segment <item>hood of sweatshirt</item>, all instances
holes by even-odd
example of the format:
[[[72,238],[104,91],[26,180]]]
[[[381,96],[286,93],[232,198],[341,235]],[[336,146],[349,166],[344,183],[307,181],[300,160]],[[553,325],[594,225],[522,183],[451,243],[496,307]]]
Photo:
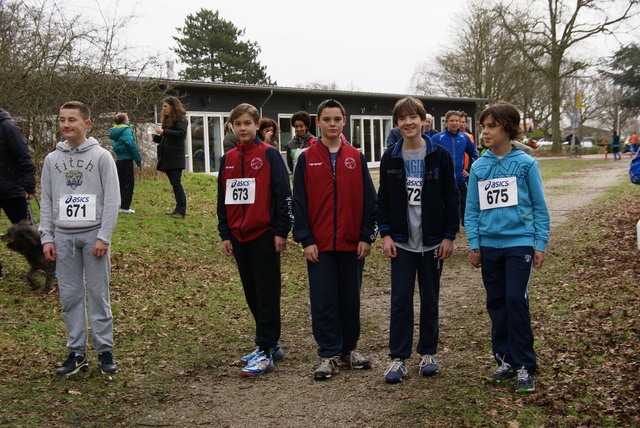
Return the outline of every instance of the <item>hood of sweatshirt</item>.
[[[97,140],[93,137],[89,137],[85,142],[81,144],[77,147],[73,148],[69,146],[66,140],[61,142],[57,143],[56,150],[67,153],[81,153],[86,152],[90,150],[96,146],[100,146]]]

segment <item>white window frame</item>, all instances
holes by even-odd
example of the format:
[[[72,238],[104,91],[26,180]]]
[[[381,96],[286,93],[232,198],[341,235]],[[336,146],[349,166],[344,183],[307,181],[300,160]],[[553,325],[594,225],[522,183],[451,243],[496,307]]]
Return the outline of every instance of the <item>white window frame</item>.
[[[203,120],[203,143],[204,155],[206,160],[211,158],[208,127],[210,117],[211,118],[217,118],[220,122],[218,140],[220,143],[220,153],[224,155],[223,139],[224,141],[225,131],[224,127],[225,119],[229,116],[228,112],[193,111],[187,111],[186,118],[189,125],[187,130],[187,134],[185,150],[185,164],[187,172],[193,173],[193,146],[191,124],[191,119],[195,117],[201,117]],[[200,173],[211,174],[217,176],[219,172],[211,171],[210,162],[205,161],[204,164],[205,171]]]

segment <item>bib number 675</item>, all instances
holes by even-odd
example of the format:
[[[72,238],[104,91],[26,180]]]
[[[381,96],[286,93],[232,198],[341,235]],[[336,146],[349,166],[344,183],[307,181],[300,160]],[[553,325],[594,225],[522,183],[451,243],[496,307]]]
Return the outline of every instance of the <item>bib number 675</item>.
[[[509,197],[507,189],[497,189],[491,190],[487,192],[487,203],[491,205],[499,203],[506,203],[509,201]]]

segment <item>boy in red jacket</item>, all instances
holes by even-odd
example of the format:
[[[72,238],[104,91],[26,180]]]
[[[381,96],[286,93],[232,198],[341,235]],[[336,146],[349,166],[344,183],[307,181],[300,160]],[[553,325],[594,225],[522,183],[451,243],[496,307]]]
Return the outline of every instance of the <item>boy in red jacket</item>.
[[[274,369],[273,360],[283,358],[283,353],[278,342],[281,330],[280,307],[281,284],[280,253],[285,250],[287,239],[293,220],[291,210],[291,195],[288,172],[278,150],[258,139],[259,115],[258,110],[250,104],[241,104],[231,111],[230,120],[235,134],[239,140],[237,146],[225,154],[221,159],[220,174],[218,178],[218,197],[217,210],[219,222],[218,229],[223,242],[223,252],[228,256],[234,255],[237,263],[247,302],[256,323],[255,351],[241,359],[247,365],[240,371],[243,376],[259,376]]]
[[[376,236],[377,195],[369,173],[364,155],[357,149],[343,141],[341,134],[347,119],[344,108],[339,102],[329,98],[319,105],[316,123],[323,133],[320,140],[299,156],[294,175],[294,239],[302,244],[308,268],[313,335],[318,345],[318,355],[321,359],[320,367],[314,371],[314,378],[318,380],[329,378],[338,371],[338,365],[344,365],[356,369],[367,369],[371,367],[370,361],[355,352],[360,333],[360,292],[364,259],[369,255],[371,246]]]

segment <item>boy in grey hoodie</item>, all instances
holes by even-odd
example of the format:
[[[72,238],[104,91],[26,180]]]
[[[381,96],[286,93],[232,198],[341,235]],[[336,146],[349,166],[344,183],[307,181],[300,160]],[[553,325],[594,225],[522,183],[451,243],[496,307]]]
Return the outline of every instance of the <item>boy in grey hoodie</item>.
[[[66,140],[57,144],[56,150],[45,157],[41,180],[42,189],[40,230],[44,253],[47,260],[55,260],[63,315],[67,331],[67,347],[70,353],[66,361],[55,372],[59,375],[72,375],[88,367],[86,355],[88,338],[87,307],[91,329],[93,346],[98,355],[99,367],[103,374],[115,373],[118,367],[112,357],[113,331],[109,292],[110,266],[110,240],[116,225],[120,200],[118,176],[112,156],[93,138],[86,138],[86,131],[91,125],[89,108],[81,102],[73,101],[64,104],[60,109],[59,122],[60,130]]]

